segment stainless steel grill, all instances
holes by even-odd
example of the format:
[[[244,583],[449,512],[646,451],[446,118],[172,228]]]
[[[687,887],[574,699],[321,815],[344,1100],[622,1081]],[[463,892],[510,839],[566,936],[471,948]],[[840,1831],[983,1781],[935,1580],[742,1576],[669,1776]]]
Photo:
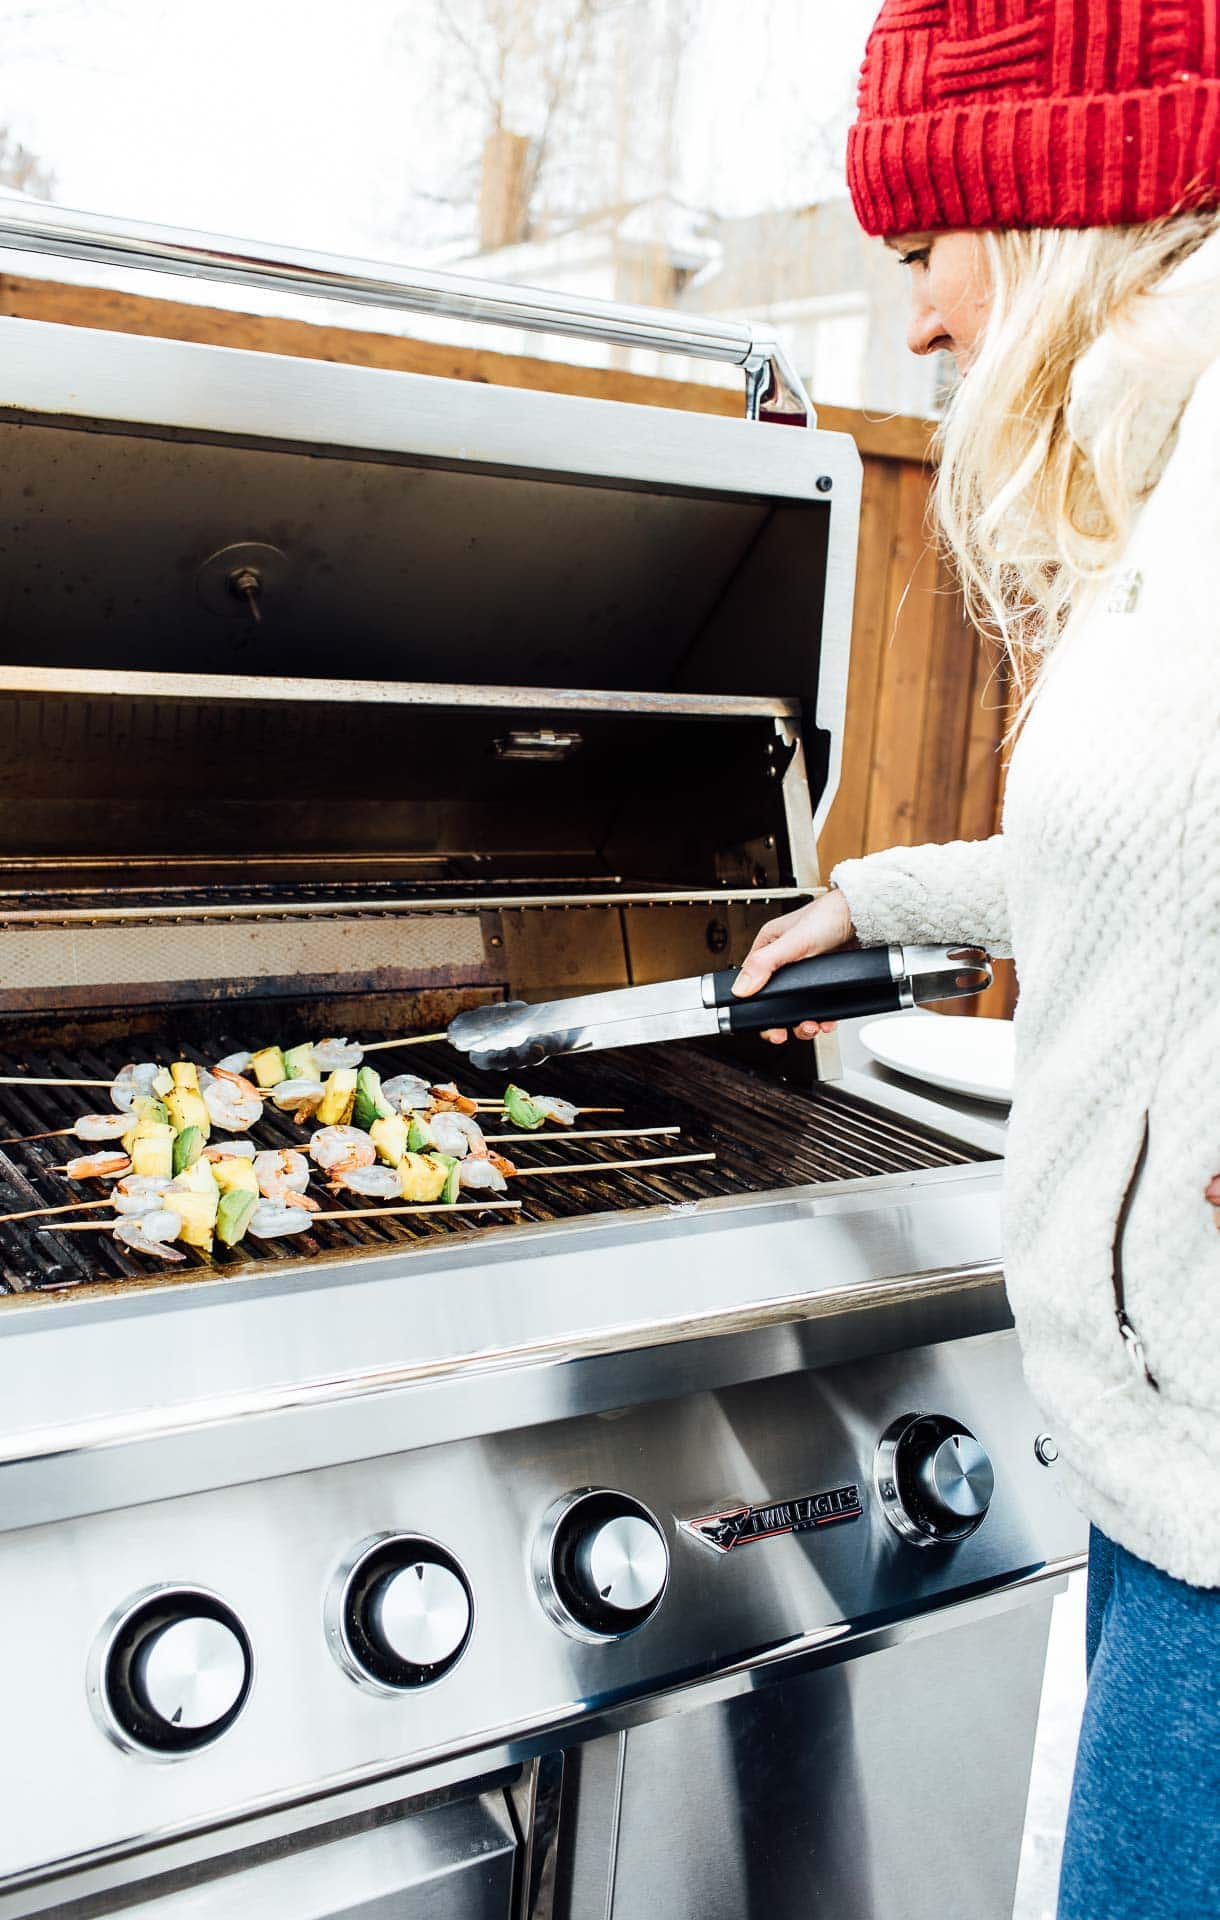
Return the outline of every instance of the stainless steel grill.
[[[308,1257],[337,1258],[472,1234],[519,1233],[523,1227],[609,1211],[660,1207],[899,1171],[966,1164],[987,1156],[885,1114],[826,1085],[807,1090],[782,1086],[691,1047],[650,1048],[646,1059],[549,1064],[540,1076],[547,1089],[580,1105],[621,1107],[624,1125],[678,1125],[680,1139],[657,1142],[590,1140],[565,1150],[566,1132],[524,1133],[502,1148],[523,1171],[566,1159],[604,1161],[699,1150],[715,1151],[715,1163],[521,1181],[511,1192],[523,1204],[511,1227],[492,1214],[360,1220],[360,1202],[345,1197],[332,1204],[352,1207],[351,1222],[323,1222],[309,1235],[204,1254],[184,1247],[192,1269],[233,1275]],[[0,1284],[9,1294],[149,1276],[148,1267],[105,1233],[82,1235],[37,1231],[37,1221],[0,1224]],[[0,1212],[101,1197],[100,1181],[69,1187],[57,1170],[73,1152],[88,1150],[69,1140],[51,1139],[0,1148]],[[82,1111],[106,1107],[106,1090],[31,1088],[0,1087],[0,1125],[5,1136],[66,1126]],[[0,1072],[109,1079],[129,1054],[86,1048],[68,1055],[58,1050],[0,1057]],[[156,1033],[140,1035],[142,1058],[190,1058],[204,1066],[249,1041],[235,1024],[215,1027],[207,1050]],[[252,1135],[261,1147],[302,1146],[309,1135],[269,1106]],[[403,1063],[438,1080],[452,1076],[454,1060],[443,1047],[403,1050]],[[576,1123],[588,1127],[613,1126],[615,1115]],[[493,1092],[490,1083],[468,1083],[470,1092]],[[169,1280],[179,1286],[187,1271],[177,1268]]]
[[[522,1167],[587,1155],[592,1172],[519,1182],[520,1215],[352,1219],[152,1272],[101,1232],[0,1225],[0,1589],[22,1599],[0,1653],[8,1760],[0,1841],[0,1918],[355,1920],[374,1911],[437,1920],[1004,1920],[1011,1899],[1051,1594],[1081,1550],[1022,1382],[1000,1269],[998,1138],[941,1104],[848,1085],[833,1041],[777,1051],[749,1037],[549,1062],[535,1086],[681,1131],[676,1144],[714,1160],[602,1173],[623,1142],[523,1136],[511,1151]],[[526,324],[731,359],[746,375],[749,419],[738,422],[0,319],[0,452],[10,516],[0,566],[0,1072],[106,1079],[129,1058],[210,1060],[279,1036],[431,1034],[488,999],[549,999],[701,974],[742,955],[763,920],[811,896],[841,756],[859,493],[855,448],[817,425],[773,340],[388,269],[31,209],[0,209],[0,230],[21,246]],[[60,1139],[0,1148],[0,1212],[68,1200]],[[105,1102],[105,1089],[0,1087],[0,1136],[41,1133]],[[451,1079],[457,1059],[425,1047],[377,1060]],[[960,1445],[974,1468],[947,1508],[937,1463]],[[270,1112],[256,1131],[267,1146],[301,1137]]]

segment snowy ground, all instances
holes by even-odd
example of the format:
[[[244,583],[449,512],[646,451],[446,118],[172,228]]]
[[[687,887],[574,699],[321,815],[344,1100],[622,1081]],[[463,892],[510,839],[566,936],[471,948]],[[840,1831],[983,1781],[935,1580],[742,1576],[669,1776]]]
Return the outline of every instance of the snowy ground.
[[[1071,1579],[1068,1590],[1055,1602],[1013,1920],[1054,1920],[1060,1855],[1077,1738],[1085,1690],[1084,1651],[1085,1576],[1082,1572]]]

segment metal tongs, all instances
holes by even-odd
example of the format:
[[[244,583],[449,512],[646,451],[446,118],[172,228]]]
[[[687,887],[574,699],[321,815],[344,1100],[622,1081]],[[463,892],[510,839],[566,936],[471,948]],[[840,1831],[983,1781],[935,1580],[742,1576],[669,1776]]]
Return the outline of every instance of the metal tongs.
[[[447,1031],[448,1041],[478,1068],[492,1071],[539,1063],[550,1055],[614,1048],[694,1037],[794,1026],[804,1021],[845,1019],[971,995],[992,984],[990,957],[978,947],[891,946],[826,953],[779,969],[756,995],[736,999],[731,990],[740,970],[732,967],[700,976],[543,1003],[502,1002],[458,1014]]]

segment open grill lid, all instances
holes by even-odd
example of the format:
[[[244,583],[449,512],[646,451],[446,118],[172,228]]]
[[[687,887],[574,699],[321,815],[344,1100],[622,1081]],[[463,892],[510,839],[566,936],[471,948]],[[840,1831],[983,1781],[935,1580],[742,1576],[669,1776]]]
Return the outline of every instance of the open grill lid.
[[[802,812],[825,812],[837,773],[854,567],[859,461],[845,436],[214,348],[5,319],[0,456],[12,477],[0,691],[7,788],[0,854],[46,860],[264,852],[502,858],[562,874],[565,861],[661,884],[724,885],[724,849],[789,831],[769,795],[803,738]],[[749,408],[763,420],[812,417],[777,344],[742,326],[487,285],[0,201],[0,237],[22,248],[497,321],[736,361],[747,374]]]

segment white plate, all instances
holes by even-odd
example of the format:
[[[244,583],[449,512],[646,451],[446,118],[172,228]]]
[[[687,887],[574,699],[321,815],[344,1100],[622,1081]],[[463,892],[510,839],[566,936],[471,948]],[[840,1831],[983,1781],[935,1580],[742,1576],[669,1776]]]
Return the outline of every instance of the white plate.
[[[993,1102],[1010,1103],[1013,1089],[1014,1053],[1012,1021],[1005,1019],[944,1016],[919,1009],[880,1018],[862,1029],[859,1037],[866,1050],[882,1065],[942,1089]]]

